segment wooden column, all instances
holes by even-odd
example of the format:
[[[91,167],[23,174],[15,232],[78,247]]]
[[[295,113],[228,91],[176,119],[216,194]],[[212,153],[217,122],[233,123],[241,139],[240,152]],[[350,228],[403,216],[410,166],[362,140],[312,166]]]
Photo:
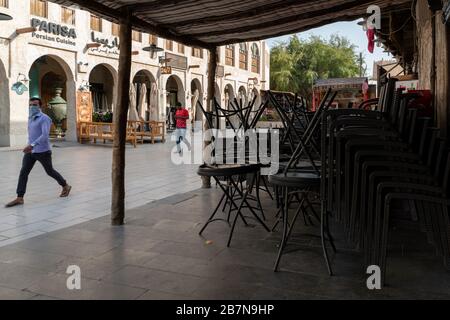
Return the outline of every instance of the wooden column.
[[[436,49],[435,53],[436,71],[435,99],[438,119],[437,124],[441,131],[443,137],[448,137],[449,120],[450,100],[449,86],[450,84],[450,75],[449,62],[450,54],[449,37],[450,33],[445,24],[442,23],[442,18],[443,12],[439,10],[436,14]]]
[[[212,47],[214,48],[209,49],[208,73],[208,79],[207,100],[207,104],[206,109],[209,113],[212,111],[213,101],[215,94],[215,84],[217,65],[217,47]],[[211,179],[208,177],[202,177],[202,188],[211,188]],[[204,126],[205,131],[210,129],[206,120]],[[204,147],[208,144],[205,142]]]
[[[114,116],[114,125],[116,129],[114,133],[112,168],[112,191],[111,214],[111,221],[112,225],[123,225],[125,216],[125,155],[126,133],[128,116],[130,81],[132,51],[131,53],[132,44],[131,11],[125,10],[120,21],[120,52],[118,78],[118,93],[116,110]]]

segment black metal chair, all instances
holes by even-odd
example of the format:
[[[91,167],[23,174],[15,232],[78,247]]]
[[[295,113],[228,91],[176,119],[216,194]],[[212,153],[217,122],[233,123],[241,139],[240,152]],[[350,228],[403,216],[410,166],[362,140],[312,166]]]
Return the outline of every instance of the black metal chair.
[[[224,199],[237,209],[231,227],[229,238],[227,246],[230,247],[233,234],[239,216],[247,226],[248,225],[244,216],[242,213],[244,206],[249,209],[255,219],[263,226],[266,231],[270,232],[270,230],[248,202],[248,198],[251,187],[254,185],[257,173],[260,169],[259,164],[233,165],[224,165],[202,165],[198,170],[198,175],[203,176],[212,177],[223,192],[223,195],[212,214],[199,233],[200,236],[210,223],[216,221],[223,221],[230,223],[229,219],[216,218],[216,214],[218,213]],[[248,175],[252,176],[250,183],[250,185],[244,188],[238,177],[247,176]],[[236,197],[231,192],[230,184],[239,197],[240,204],[236,203]]]
[[[244,146],[246,150],[244,154],[245,158],[245,164],[236,164],[238,155],[236,151],[236,147],[239,141],[233,141],[231,155],[233,159],[233,164],[225,164],[219,163],[209,165],[205,164],[198,169],[198,175],[211,177],[216,181],[216,185],[222,190],[223,194],[219,202],[211,216],[200,231],[200,236],[204,231],[211,222],[220,220],[225,221],[230,224],[231,228],[228,244],[230,246],[236,223],[239,217],[248,225],[244,215],[242,213],[243,209],[248,209],[256,220],[270,233],[270,230],[263,221],[265,218],[259,192],[261,188],[260,184],[261,178],[260,172],[262,164],[258,163],[259,157],[248,152],[248,142],[244,137],[244,141],[240,141]],[[234,132],[252,129],[254,127],[266,108],[266,103],[261,104],[256,112],[256,116],[251,119],[249,114],[253,108],[255,98],[245,110],[229,111],[221,108],[215,100],[215,105],[214,112],[206,112],[199,102],[199,106],[206,118],[210,128],[218,128],[220,125],[220,118],[224,118],[229,122],[231,116],[238,115],[241,122],[237,129],[233,127]],[[213,143],[216,143],[214,150],[216,156],[219,155],[226,159],[226,154],[230,155],[230,150],[227,150],[227,144],[223,142],[221,150],[217,143],[221,137],[213,137]],[[228,205],[227,219],[216,218],[221,206],[224,213]],[[231,224],[230,222],[232,213],[236,214],[235,215]],[[252,196],[252,190],[256,190],[256,195]],[[254,207],[250,202],[255,200],[256,204]],[[261,212],[261,218],[255,211]]]
[[[285,168],[283,172],[269,177],[270,184],[282,190],[282,195],[283,199],[281,207],[281,216],[283,223],[283,231],[282,238],[278,254],[275,262],[274,271],[278,271],[279,266],[283,253],[291,235],[295,223],[300,213],[307,214],[304,209],[304,205],[307,200],[310,193],[319,191],[321,180],[320,172],[316,166],[313,159],[310,154],[308,157],[312,170],[291,170],[304,153],[308,153],[308,147],[312,140],[313,134],[319,126],[321,118],[325,111],[329,109],[337,93],[331,94],[330,90],[321,104],[304,137],[299,137],[299,142],[288,164]],[[332,272],[326,248],[325,239],[325,233],[332,246],[333,250],[336,249],[329,231],[326,217],[321,217],[321,235],[325,260],[330,276]],[[291,222],[289,222],[289,210],[292,203],[291,200],[295,197],[298,202],[298,207]]]

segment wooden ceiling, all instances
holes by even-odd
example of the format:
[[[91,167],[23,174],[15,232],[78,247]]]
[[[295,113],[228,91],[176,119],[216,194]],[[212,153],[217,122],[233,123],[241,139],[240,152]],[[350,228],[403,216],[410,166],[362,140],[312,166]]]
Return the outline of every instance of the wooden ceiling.
[[[377,5],[381,7],[383,18],[391,12],[410,7],[412,0],[246,0],[134,0],[49,0],[53,2],[66,6],[76,5],[83,9],[93,12],[108,20],[119,21],[126,10],[131,10],[133,16],[132,21],[134,29],[150,33],[191,46],[198,46],[206,48],[239,42],[260,40],[283,35],[291,34],[339,21],[350,21],[364,16],[369,5]]]

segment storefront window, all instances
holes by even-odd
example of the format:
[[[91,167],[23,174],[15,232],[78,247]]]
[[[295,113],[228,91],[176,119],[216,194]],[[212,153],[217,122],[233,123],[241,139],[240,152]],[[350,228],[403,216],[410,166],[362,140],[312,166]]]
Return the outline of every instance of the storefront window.
[[[112,35],[118,37],[120,36],[120,25],[116,23],[112,23],[112,27],[111,32]]]
[[[203,50],[201,48],[193,47],[192,50],[192,56],[199,58],[203,58]]]
[[[102,32],[102,19],[99,17],[91,14],[90,20],[90,24],[91,30],[95,31]]]
[[[31,15],[39,16],[42,17],[47,18],[48,14],[47,1],[39,0],[31,0],[30,5],[30,9]]]
[[[178,44],[178,52],[182,54],[186,53],[185,52],[185,48],[183,44],[179,43]]]
[[[235,64],[234,47],[234,45],[227,45],[225,49],[225,64],[230,66],[234,66]]]
[[[61,10],[61,19],[62,23],[68,24],[75,25],[75,10],[66,7],[62,7]]]
[[[252,63],[251,68],[253,73],[258,73],[260,72],[259,67],[260,69],[260,55],[258,46],[254,43],[252,46],[251,52],[252,54]]]
[[[157,44],[157,39],[158,39],[156,35],[150,34],[149,37],[149,44],[152,44],[156,46]]]
[[[248,52],[247,50],[247,46],[245,43],[241,43],[239,46],[239,68],[242,69],[247,70],[248,66],[247,61]]]
[[[132,34],[132,40],[138,42],[142,42],[142,33],[137,31],[134,31],[133,29]]]
[[[0,0],[0,7],[3,7],[8,8],[8,0]]]
[[[165,43],[166,50],[171,51],[173,51],[173,41],[169,40],[166,40]]]

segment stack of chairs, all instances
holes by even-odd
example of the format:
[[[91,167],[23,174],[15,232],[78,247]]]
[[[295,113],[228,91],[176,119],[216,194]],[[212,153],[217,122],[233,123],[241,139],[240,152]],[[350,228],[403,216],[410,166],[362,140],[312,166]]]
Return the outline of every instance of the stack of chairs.
[[[321,225],[321,236],[325,259],[329,272],[331,272],[325,241],[329,241],[333,249],[335,248],[327,223],[326,217],[320,217],[316,214],[313,206],[309,200],[311,194],[317,194],[321,184],[321,180],[320,163],[316,162],[315,152],[320,159],[319,147],[317,137],[322,119],[325,113],[331,106],[338,92],[332,93],[330,89],[325,96],[320,106],[311,119],[305,120],[306,129],[302,130],[294,125],[294,120],[295,116],[289,117],[287,111],[283,106],[279,104],[270,91],[269,94],[272,101],[286,126],[286,130],[291,135],[290,140],[293,140],[293,135],[297,137],[296,147],[286,163],[280,163],[280,172],[269,177],[269,182],[275,189],[278,201],[279,210],[277,214],[280,217],[273,229],[281,222],[283,226],[283,233],[278,255],[275,262],[274,271],[278,271],[282,256],[288,243],[294,226],[301,212],[304,218],[305,223],[309,220],[311,216],[319,221]],[[290,221],[289,215],[290,207],[296,206],[297,210]],[[310,209],[312,215],[306,210]]]
[[[381,268],[383,285],[386,279],[387,252],[392,209],[392,201],[397,200],[404,200],[414,204],[416,210],[412,210],[408,219],[418,223],[420,227],[443,260],[446,267],[450,267],[449,191],[450,157],[447,141],[441,137],[439,129],[432,127],[432,118],[419,117],[417,109],[409,107],[411,101],[416,98],[415,94],[403,92],[395,89],[396,79],[391,78],[384,87],[379,100],[375,107],[367,108],[367,104],[358,109],[328,110],[322,120],[321,147],[322,180],[321,190],[322,214],[331,216],[342,226],[349,241],[353,242],[364,255],[365,267],[376,265]]]
[[[227,150],[227,141],[221,144],[217,143],[221,136],[214,136],[218,132],[213,130],[213,135],[211,140],[215,147],[222,145],[223,148],[214,148],[214,157],[216,163],[205,164],[200,167],[198,171],[199,175],[212,177],[223,192],[222,196],[211,216],[200,231],[200,236],[204,232],[209,224],[219,220],[224,221],[230,225],[231,229],[228,244],[230,247],[233,234],[237,221],[239,218],[247,225],[247,218],[255,219],[269,232],[271,231],[264,222],[265,218],[264,211],[261,203],[260,194],[261,190],[269,191],[265,180],[261,178],[261,169],[263,165],[260,162],[259,154],[253,154],[253,150],[249,150],[248,146],[249,142],[247,138],[244,142],[245,146],[245,159],[237,159],[241,154],[238,149],[241,144],[235,140],[233,150]],[[236,105],[233,110],[223,109],[215,99],[214,112],[206,112],[199,101],[198,106],[203,113],[210,129],[219,129],[223,118],[231,127],[235,133],[244,132],[255,128],[267,105],[266,102],[255,108],[256,97],[246,106]],[[234,163],[217,163],[220,154],[223,160],[233,158]],[[251,215],[246,217],[243,213],[244,209],[250,210]],[[220,211],[226,214],[226,218],[217,218]]]

